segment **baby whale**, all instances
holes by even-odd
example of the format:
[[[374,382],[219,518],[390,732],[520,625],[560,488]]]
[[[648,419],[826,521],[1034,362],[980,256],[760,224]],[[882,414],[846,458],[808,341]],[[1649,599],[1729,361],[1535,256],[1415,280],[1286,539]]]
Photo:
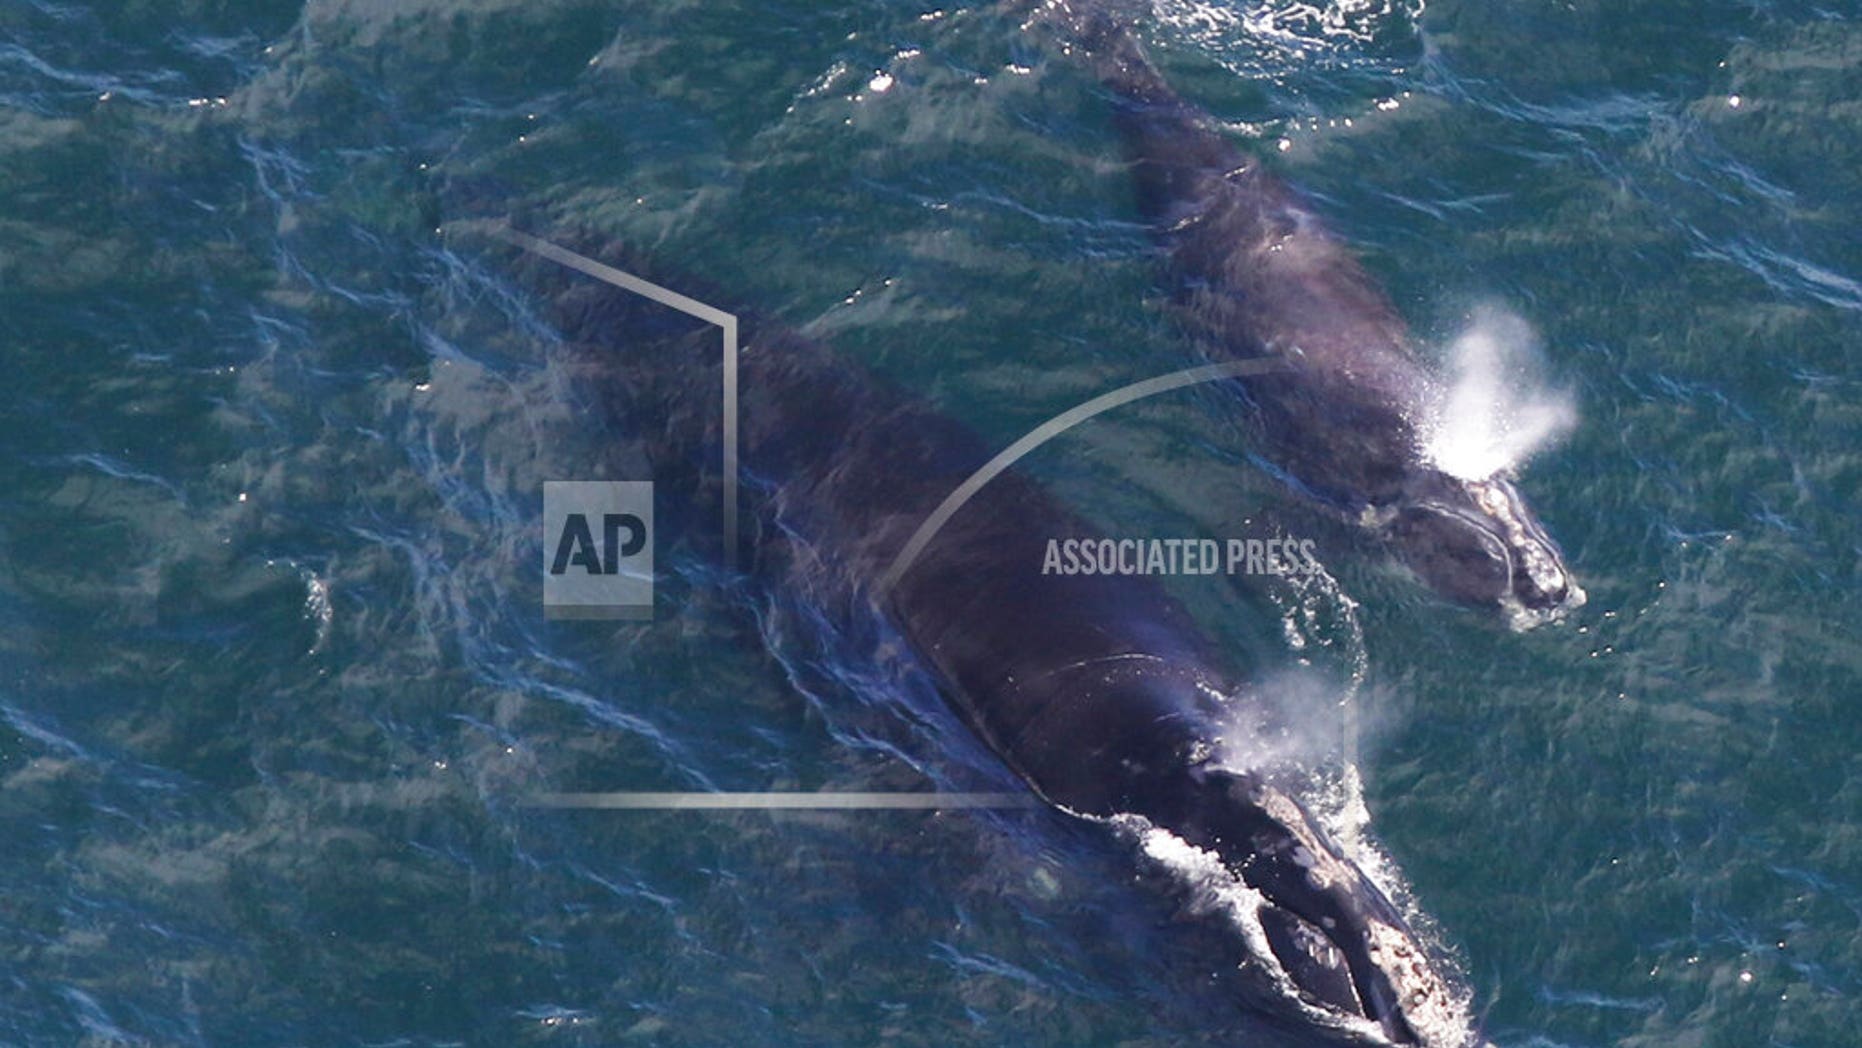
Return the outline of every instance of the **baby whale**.
[[[1557,618],[1586,600],[1561,553],[1505,471],[1470,479],[1442,468],[1428,451],[1427,422],[1446,405],[1443,382],[1419,356],[1408,330],[1383,291],[1294,190],[1236,147],[1208,115],[1179,96],[1150,62],[1124,21],[1094,6],[1049,0],[1032,21],[1081,58],[1115,96],[1115,119],[1130,154],[1141,210],[1168,257],[1172,296],[1187,332],[1210,360],[1271,359],[1278,365],[1235,383],[1251,409],[1259,455],[1302,493],[1378,537],[1430,588],[1457,602],[1500,609],[1518,628]]]

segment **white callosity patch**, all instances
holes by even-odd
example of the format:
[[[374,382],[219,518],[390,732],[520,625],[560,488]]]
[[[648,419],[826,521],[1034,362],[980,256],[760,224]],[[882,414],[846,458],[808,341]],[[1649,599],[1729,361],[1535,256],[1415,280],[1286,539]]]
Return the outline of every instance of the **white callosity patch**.
[[[1515,600],[1503,601],[1514,628],[1528,628],[1547,620],[1559,617],[1587,602],[1587,594],[1568,574],[1551,549],[1532,536],[1526,522],[1526,511],[1510,487],[1495,484],[1489,479],[1470,481],[1468,485],[1483,510],[1504,529],[1507,547],[1513,552],[1512,566],[1514,571],[1523,571],[1540,591],[1555,591],[1561,584],[1566,587],[1567,596],[1560,606],[1539,613],[1528,609]]]
[[[1366,921],[1370,956],[1391,981],[1396,992],[1404,1018],[1425,1045],[1461,1046],[1480,1043],[1472,1028],[1466,1001],[1456,994],[1437,976],[1429,959],[1421,952],[1413,939],[1401,931],[1371,918]]]

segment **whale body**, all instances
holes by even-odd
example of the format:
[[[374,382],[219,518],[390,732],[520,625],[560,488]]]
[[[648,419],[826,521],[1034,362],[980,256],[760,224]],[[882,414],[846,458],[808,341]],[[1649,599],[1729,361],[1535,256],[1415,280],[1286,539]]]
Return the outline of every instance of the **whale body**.
[[[1498,608],[1519,628],[1557,618],[1586,600],[1558,548],[1505,471],[1471,479],[1442,469],[1428,454],[1425,425],[1447,394],[1384,292],[1297,192],[1236,146],[1207,113],[1180,97],[1151,63],[1125,20],[1100,4],[1048,0],[1030,20],[1088,67],[1115,96],[1115,120],[1131,160],[1139,207],[1167,256],[1172,297],[1189,336],[1210,360],[1263,359],[1278,365],[1237,383],[1251,411],[1262,456],[1305,495],[1374,534],[1429,587],[1459,603]]]
[[[1283,726],[1231,655],[1213,644],[1175,599],[1148,577],[1046,574],[1042,564],[1049,539],[1094,538],[1094,529],[1036,483],[1012,469],[986,484],[881,595],[873,585],[944,496],[990,458],[991,450],[966,428],[780,324],[745,318],[739,367],[742,477],[754,534],[745,550],[753,578],[806,598],[842,627],[863,615],[881,615],[907,642],[962,720],[1038,796],[1063,811],[1131,835],[1164,834],[1206,858],[1249,902],[1245,921],[1204,912],[1236,947],[1256,1007],[1293,1024],[1303,1040],[1374,1036],[1395,1043],[1461,1043],[1434,1039],[1455,1021],[1458,996],[1397,909],[1329,835],[1303,800],[1304,770],[1269,760],[1235,763],[1234,753],[1272,752]],[[692,522],[688,541],[702,543],[717,523],[689,506],[714,506],[719,384],[715,330],[693,332],[682,349],[628,350],[629,335],[656,306],[533,257],[507,257],[502,264],[547,303],[545,315],[571,345],[589,347],[638,432],[646,434],[657,490],[688,506],[665,516]],[[613,245],[583,240],[576,248],[640,271],[641,263]]]

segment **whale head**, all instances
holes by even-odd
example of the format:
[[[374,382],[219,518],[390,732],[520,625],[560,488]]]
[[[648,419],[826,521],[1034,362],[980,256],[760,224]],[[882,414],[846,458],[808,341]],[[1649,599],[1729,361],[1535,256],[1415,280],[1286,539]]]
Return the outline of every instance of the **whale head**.
[[[1586,595],[1566,565],[1561,552],[1508,477],[1499,474],[1478,480],[1463,479],[1439,470],[1422,470],[1409,477],[1400,500],[1383,512],[1377,522],[1399,557],[1423,582],[1447,598],[1470,606],[1497,607],[1506,612],[1513,627],[1522,629],[1559,618],[1585,602]]]
[[[1296,796],[1261,774],[1203,765],[1153,809],[1148,852],[1187,871],[1196,870],[1204,884],[1235,876],[1253,892],[1250,902],[1231,895],[1229,905],[1248,911],[1266,946],[1254,961],[1278,974],[1277,984],[1297,998],[1306,1013],[1343,1026],[1374,1026],[1386,1043],[1440,1048],[1469,1041],[1461,997],[1392,902],[1326,832]],[[1185,854],[1222,864],[1214,870]]]

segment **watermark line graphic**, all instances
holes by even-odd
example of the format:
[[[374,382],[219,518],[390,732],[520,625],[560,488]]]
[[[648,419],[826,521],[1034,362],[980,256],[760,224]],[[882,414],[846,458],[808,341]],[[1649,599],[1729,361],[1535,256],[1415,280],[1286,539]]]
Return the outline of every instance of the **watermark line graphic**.
[[[720,327],[735,322],[734,315],[664,287],[505,225],[493,228],[493,234],[520,248]]]
[[[738,322],[735,316],[726,315],[725,321],[721,324],[723,341],[722,392],[722,416],[723,532],[727,567],[733,570],[737,567],[740,541],[738,518],[738,443],[739,439],[738,366]]]
[[[734,570],[737,566],[739,541],[738,518],[738,317],[728,312],[503,224],[490,228],[491,234],[524,250],[719,327],[723,338],[722,392],[723,410],[723,486],[722,511],[726,564]]]
[[[619,792],[537,793],[524,798],[525,807],[576,810],[916,810],[1032,808],[1042,806],[1038,798],[1025,793],[787,791],[783,792],[676,792],[626,791]]]
[[[1199,366],[1136,382],[1101,395],[1053,417],[1004,449],[957,486],[918,527],[874,588],[874,599],[882,599],[905,573],[943,526],[986,484],[1030,452],[1069,429],[1104,412],[1147,397],[1201,383],[1270,371],[1284,365],[1275,360],[1257,359]]]

